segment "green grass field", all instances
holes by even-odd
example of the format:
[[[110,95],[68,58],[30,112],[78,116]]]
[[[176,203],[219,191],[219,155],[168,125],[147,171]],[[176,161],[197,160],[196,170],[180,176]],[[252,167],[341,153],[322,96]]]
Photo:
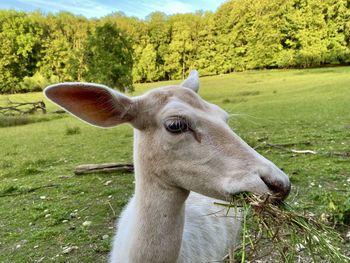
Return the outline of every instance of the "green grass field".
[[[133,175],[128,173],[96,174],[77,177],[73,173],[74,167],[81,163],[132,162],[132,129],[126,125],[111,129],[97,129],[65,114],[59,118],[50,112],[44,121],[24,125],[0,128],[0,262],[105,262],[109,251],[115,223],[119,213],[133,192]],[[333,223],[346,223],[338,231],[349,230],[350,218],[350,156],[344,156],[350,152],[350,66],[320,69],[255,71],[218,76],[201,78],[200,95],[207,100],[220,106],[233,115],[228,124],[246,141],[288,173],[293,184],[292,193],[287,201],[300,210],[305,210]],[[11,101],[32,101],[43,98],[42,93],[11,95]],[[179,82],[161,82],[152,84],[137,85],[135,94],[140,94],[153,87],[166,85]],[[317,155],[293,153],[291,149],[316,151]],[[8,96],[0,96],[0,105],[6,103]],[[49,112],[57,108],[47,101]],[[83,226],[84,221],[91,221],[91,225]],[[275,146],[287,144],[283,150]],[[350,251],[348,242],[343,249]]]

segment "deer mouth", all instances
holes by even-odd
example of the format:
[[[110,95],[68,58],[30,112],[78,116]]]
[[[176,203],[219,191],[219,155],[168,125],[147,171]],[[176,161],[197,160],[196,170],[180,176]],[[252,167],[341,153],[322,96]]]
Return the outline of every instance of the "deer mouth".
[[[266,185],[269,189],[271,193],[271,199],[275,201],[276,202],[281,202],[286,199],[289,194],[291,190],[291,185],[289,181],[287,184],[286,184],[280,181],[275,180],[273,181],[269,180],[264,177],[261,177],[261,179]]]

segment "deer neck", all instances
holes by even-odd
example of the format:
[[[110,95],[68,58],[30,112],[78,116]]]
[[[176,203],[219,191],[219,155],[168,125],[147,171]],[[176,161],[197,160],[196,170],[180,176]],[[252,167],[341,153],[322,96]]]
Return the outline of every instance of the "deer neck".
[[[146,262],[152,262],[156,263],[161,262],[177,262],[181,246],[184,223],[184,213],[185,201],[188,196],[189,192],[180,188],[172,186],[166,182],[162,181],[152,170],[152,166],[146,160],[142,160],[143,156],[142,151],[137,145],[139,141],[135,135],[134,153],[135,173],[135,215],[133,232],[131,236],[131,244],[132,250],[130,253],[131,262],[137,263]]]

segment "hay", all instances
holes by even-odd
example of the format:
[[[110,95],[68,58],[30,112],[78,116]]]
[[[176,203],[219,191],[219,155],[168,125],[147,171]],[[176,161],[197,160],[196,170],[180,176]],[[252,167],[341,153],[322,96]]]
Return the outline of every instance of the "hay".
[[[233,197],[232,201],[227,204],[217,203],[232,209],[239,207],[243,207],[243,229],[241,246],[236,248],[235,259],[231,259],[230,262],[328,262],[341,263],[350,262],[350,258],[343,254],[340,249],[342,241],[340,234],[331,227],[315,219],[314,215],[305,213],[303,214],[297,212],[292,207],[285,203],[281,202],[276,205],[271,195],[240,194]]]

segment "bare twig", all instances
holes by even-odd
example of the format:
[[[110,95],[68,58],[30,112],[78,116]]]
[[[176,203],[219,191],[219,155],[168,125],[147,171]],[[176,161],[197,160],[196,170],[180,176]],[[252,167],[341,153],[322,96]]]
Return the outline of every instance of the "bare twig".
[[[108,173],[118,171],[132,172],[134,171],[134,167],[132,163],[123,163],[125,164],[119,163],[106,163],[104,164],[86,164],[80,165],[76,167],[74,172],[76,175],[80,175],[94,173]]]
[[[300,145],[308,145],[308,146],[312,145],[312,143],[308,141],[303,141],[301,142],[297,142],[285,143],[273,144],[276,146],[284,147],[288,147]]]
[[[116,213],[111,204],[109,201],[107,201],[109,206],[110,207],[112,211],[114,216],[116,216]]]
[[[310,150],[301,150],[291,149],[285,148],[287,147],[283,145],[289,145],[287,144],[276,144],[266,143],[266,146],[272,147],[280,149],[284,151],[293,152],[291,153],[306,154],[317,154],[317,152]]]
[[[291,149],[290,151],[294,153],[307,154],[317,154],[317,152],[312,150],[297,150]]]
[[[255,146],[254,149],[265,148],[265,147],[274,148],[284,151],[299,154],[308,154],[328,156],[350,157],[350,153],[349,151],[339,152],[320,152],[308,149],[305,150],[289,149],[287,147],[301,144],[304,145],[311,145],[311,143],[310,142],[290,143],[272,144],[265,141],[263,141],[263,142]]]

